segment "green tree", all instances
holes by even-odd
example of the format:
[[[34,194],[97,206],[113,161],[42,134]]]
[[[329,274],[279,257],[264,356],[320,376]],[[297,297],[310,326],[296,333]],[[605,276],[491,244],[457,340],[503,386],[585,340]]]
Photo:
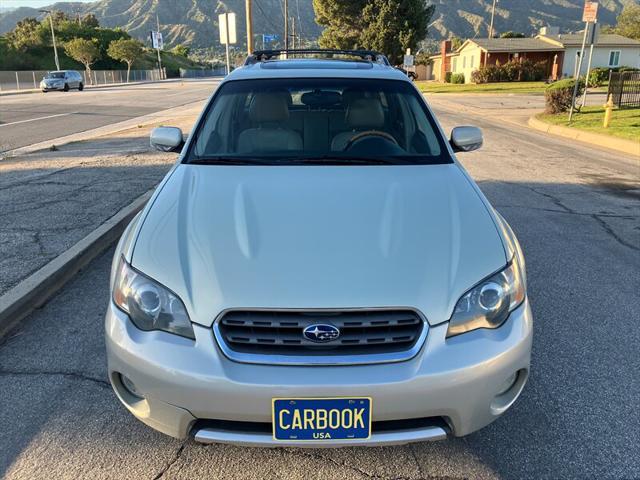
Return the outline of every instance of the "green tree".
[[[465,40],[461,38],[456,36],[452,36],[450,39],[451,41],[451,45],[452,51],[456,51],[457,49],[461,47]]]
[[[386,54],[393,63],[399,63],[405,50],[409,48],[414,49],[419,42],[426,37],[427,27],[435,9],[433,5],[427,6],[424,0],[313,0],[317,23],[325,27],[318,43],[325,48],[360,49],[374,49]]]
[[[99,22],[95,14],[90,13],[85,15],[81,18],[81,24],[86,27],[94,28],[98,28],[99,26]]]
[[[6,36],[8,44],[13,48],[17,50],[24,51],[31,47],[41,45],[42,43],[42,39],[40,35],[40,23],[35,18],[29,17],[16,23],[16,27],[10,32]]]
[[[362,13],[366,24],[361,36],[363,44],[370,48],[386,53],[393,64],[400,63],[407,48],[414,50],[417,44],[427,35],[427,26],[435,9],[434,5],[426,6],[424,0],[374,0],[367,5]]]
[[[326,27],[319,39],[319,45],[324,48],[348,49],[359,48],[363,48],[360,36],[365,26],[362,16],[362,11],[370,1],[364,0],[313,0],[313,5],[317,24]]]
[[[525,38],[525,36],[523,33],[512,31],[508,31],[503,33],[500,35],[500,38]]]
[[[91,66],[100,56],[100,52],[98,47],[94,41],[81,38],[76,38],[65,43],[64,48],[67,55],[77,61],[82,63],[85,67],[87,73],[91,83],[92,83],[91,76]]]
[[[633,5],[631,4],[626,6],[617,18],[617,24],[614,30],[615,33],[627,37],[635,39],[640,39],[640,5]]]
[[[143,45],[138,40],[132,39],[119,39],[111,42],[107,50],[107,54],[112,58],[118,61],[122,61],[127,63],[127,82],[129,82],[130,72],[131,66],[135,60],[141,56],[143,52]]]
[[[171,53],[172,53],[176,55],[184,57],[188,57],[188,56],[190,52],[190,48],[187,46],[183,44],[177,44],[172,50],[171,48]]]

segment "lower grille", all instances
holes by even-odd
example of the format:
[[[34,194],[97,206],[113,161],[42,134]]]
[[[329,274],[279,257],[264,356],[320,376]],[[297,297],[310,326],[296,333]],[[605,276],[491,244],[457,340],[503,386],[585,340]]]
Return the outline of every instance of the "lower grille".
[[[423,320],[416,312],[409,310],[378,310],[374,311],[344,311],[330,312],[320,311],[228,311],[218,320],[217,327],[220,339],[233,352],[244,354],[298,356],[308,357],[333,356],[381,355],[409,351],[416,345],[426,327]],[[307,328],[314,329],[315,325],[336,327],[339,331],[337,338],[322,342],[314,341],[306,337],[303,333]]]

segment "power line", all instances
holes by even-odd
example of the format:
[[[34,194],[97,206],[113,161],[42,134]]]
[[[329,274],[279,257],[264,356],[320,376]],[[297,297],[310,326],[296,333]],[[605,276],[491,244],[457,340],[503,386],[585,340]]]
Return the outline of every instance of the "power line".
[[[258,0],[254,0],[254,4],[258,9],[261,13],[264,19],[269,25],[271,27],[274,29],[274,32],[279,30],[280,27],[277,27],[273,22],[269,16],[268,17],[260,4]]]
[[[299,4],[299,0],[296,0],[297,20],[298,20],[297,25],[298,32],[299,42],[302,40],[303,36],[302,22],[301,21]]]

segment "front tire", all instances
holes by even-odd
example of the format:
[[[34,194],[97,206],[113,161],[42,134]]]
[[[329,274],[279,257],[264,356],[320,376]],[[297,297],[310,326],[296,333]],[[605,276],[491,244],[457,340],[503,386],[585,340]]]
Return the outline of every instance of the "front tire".
[[[63,86],[63,91],[66,92],[70,91],[69,90],[69,85],[65,83],[64,88]]]
[[[83,91],[84,87],[84,86],[82,82],[80,82],[78,86],[78,90],[81,91]]]

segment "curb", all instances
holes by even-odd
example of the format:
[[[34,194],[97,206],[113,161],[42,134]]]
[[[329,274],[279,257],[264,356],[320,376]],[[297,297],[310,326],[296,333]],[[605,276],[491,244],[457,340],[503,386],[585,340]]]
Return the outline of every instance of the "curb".
[[[528,119],[528,127],[559,137],[567,138],[589,144],[614,150],[634,156],[640,157],[640,142],[636,142],[629,140],[621,139],[609,136],[558,125],[551,124],[538,119],[534,115]]]
[[[23,319],[33,311],[41,306],[64,286],[79,271],[118,240],[123,231],[136,214],[143,208],[151,196],[152,190],[142,195],[114,215],[70,248],[39,269],[0,297],[0,339],[11,330]]]

